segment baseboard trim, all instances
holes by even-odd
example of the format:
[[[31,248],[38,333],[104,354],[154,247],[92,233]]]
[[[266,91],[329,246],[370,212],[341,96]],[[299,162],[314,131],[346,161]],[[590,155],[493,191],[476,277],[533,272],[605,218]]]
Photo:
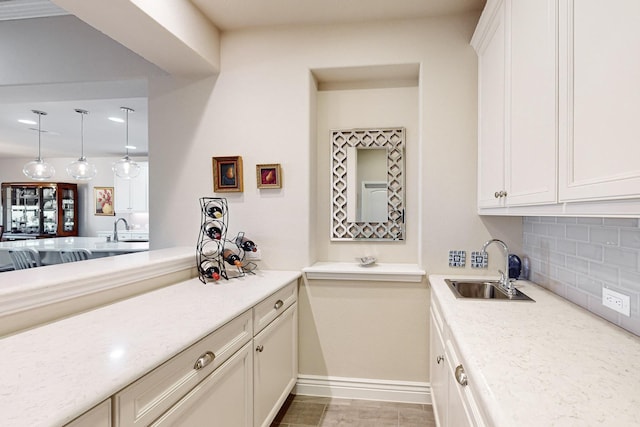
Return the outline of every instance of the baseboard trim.
[[[388,401],[422,404],[431,404],[430,383],[422,382],[397,381],[339,377],[331,377],[308,375],[299,375],[297,383],[294,389],[294,394],[328,397]]]

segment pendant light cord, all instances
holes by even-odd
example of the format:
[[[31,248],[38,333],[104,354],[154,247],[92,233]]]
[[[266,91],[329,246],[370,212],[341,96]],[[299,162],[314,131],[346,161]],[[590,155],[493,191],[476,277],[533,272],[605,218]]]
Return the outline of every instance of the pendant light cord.
[[[38,159],[37,157],[38,162],[41,162],[41,119],[42,115],[39,111],[38,114]]]

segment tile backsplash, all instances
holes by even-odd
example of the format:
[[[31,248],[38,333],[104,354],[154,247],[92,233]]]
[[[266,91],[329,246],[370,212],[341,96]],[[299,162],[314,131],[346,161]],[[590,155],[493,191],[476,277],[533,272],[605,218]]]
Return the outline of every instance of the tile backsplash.
[[[524,217],[523,222],[523,254],[529,258],[531,267],[530,280],[631,332],[640,336],[640,224],[638,219],[614,218],[536,217]],[[607,287],[630,297],[631,316],[627,317],[602,305],[602,287]]]

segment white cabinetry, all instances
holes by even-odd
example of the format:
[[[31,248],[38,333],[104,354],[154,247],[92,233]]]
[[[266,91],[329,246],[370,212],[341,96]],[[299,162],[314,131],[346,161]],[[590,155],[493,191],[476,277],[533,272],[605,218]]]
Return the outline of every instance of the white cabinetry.
[[[435,415],[438,426],[447,427],[486,426],[485,421],[473,392],[468,384],[473,379],[468,379],[462,360],[434,299],[432,297],[431,310],[431,321],[430,330],[431,342],[430,365],[432,390],[432,397]]]
[[[557,32],[555,0],[490,1],[482,16],[472,42],[479,56],[479,139],[478,162],[478,208],[486,208],[551,203],[556,201],[557,140],[556,49]]]
[[[430,363],[432,404],[435,416],[441,426],[447,426],[447,404],[448,398],[447,393],[448,383],[447,374],[448,372],[445,357],[444,338],[442,334],[443,328],[441,314],[432,307],[431,311],[430,336]]]
[[[157,427],[163,426],[200,427],[209,425],[251,427],[253,422],[252,411],[252,356],[252,345],[248,343],[228,360],[206,378],[150,426]]]
[[[114,396],[115,419],[117,427],[148,426],[161,416],[159,425],[182,424],[182,416],[191,421],[207,416],[211,419],[220,417],[234,419],[252,405],[251,396],[251,383],[252,377],[250,367],[251,355],[239,355],[224,368],[223,364],[252,339],[252,312],[250,310],[244,313],[121,391]],[[233,404],[223,406],[211,405],[207,398],[209,394],[222,395],[228,394],[234,396]],[[192,419],[186,408],[192,408],[197,414]],[[251,422],[239,425],[251,425]]]
[[[64,427],[111,427],[112,423],[111,416],[111,400],[107,400],[88,411],[68,424]]]
[[[479,106],[478,209],[481,214],[510,215],[581,215],[637,217],[640,210],[640,123],[640,56],[632,54],[640,49],[640,33],[637,23],[640,12],[640,2],[633,0],[613,0],[605,5],[597,0],[489,0],[471,41],[479,57]]]
[[[140,173],[136,178],[128,179],[123,179],[114,175],[114,184],[115,190],[114,194],[115,202],[115,210],[116,214],[141,212],[148,212],[148,162],[138,162],[141,168]]]
[[[254,338],[254,427],[260,427],[269,426],[296,383],[298,371],[297,358],[297,307],[296,300],[297,286],[293,283],[261,303],[254,310],[254,326],[265,325]],[[269,319],[273,319],[270,323],[266,323]]]
[[[248,310],[116,394],[113,398],[114,427],[143,426],[167,426],[198,427],[206,425],[214,425],[240,427],[269,426],[294,386],[297,379],[297,281],[293,281]]]
[[[560,116],[562,125],[560,135],[560,201],[574,201],[640,197],[640,54],[640,29],[638,22],[640,15],[640,2],[636,0],[612,0],[605,3],[597,0],[560,0],[560,7]]]

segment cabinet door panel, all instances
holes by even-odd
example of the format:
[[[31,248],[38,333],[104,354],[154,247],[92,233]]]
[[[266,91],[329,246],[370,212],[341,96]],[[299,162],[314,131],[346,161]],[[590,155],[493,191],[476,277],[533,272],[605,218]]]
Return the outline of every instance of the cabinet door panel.
[[[74,420],[68,424],[64,427],[111,427],[112,423],[111,412],[111,400],[106,400],[89,411]]]
[[[251,343],[247,343],[243,348],[200,383],[175,405],[150,426],[154,427],[167,426],[194,427],[211,426],[224,426],[251,427],[253,422],[252,411],[252,359],[253,353]]]
[[[294,304],[254,337],[254,406],[255,426],[269,426],[295,384],[297,377],[297,304]]]
[[[557,17],[555,0],[519,0],[507,2],[508,9],[507,32],[510,38],[508,77],[510,92],[508,113],[506,119],[509,134],[506,144],[506,176],[507,202],[509,206],[551,203],[556,202],[557,138],[557,79],[556,75],[557,65]]]
[[[503,205],[504,199],[493,197],[496,192],[504,190],[504,157],[505,89],[505,41],[504,8],[500,7],[495,18],[488,30],[488,34],[478,48],[479,62],[479,130],[478,165],[478,207],[494,207]]]
[[[640,195],[640,119],[640,56],[636,54],[640,49],[640,32],[637,23],[640,12],[640,3],[636,0],[613,0],[605,4],[598,0],[562,0],[561,5],[561,58],[566,58],[561,64],[561,123],[567,123],[561,130],[560,169],[560,201],[610,199],[631,197]]]
[[[445,358],[444,339],[434,312],[436,306],[432,305],[431,321],[430,328],[430,361],[431,383],[432,403],[435,416],[440,426],[447,426],[447,398],[447,376],[448,372]]]

